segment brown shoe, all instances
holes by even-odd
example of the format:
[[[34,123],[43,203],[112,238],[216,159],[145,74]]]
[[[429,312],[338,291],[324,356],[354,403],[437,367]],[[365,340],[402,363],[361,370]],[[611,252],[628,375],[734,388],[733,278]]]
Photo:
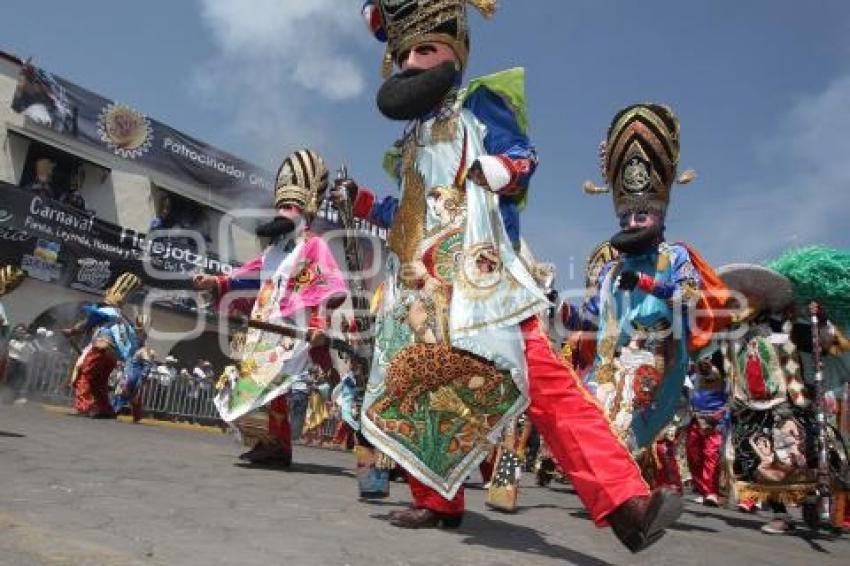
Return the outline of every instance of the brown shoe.
[[[390,523],[395,526],[403,528],[415,529],[422,528],[435,528],[439,527],[449,529],[457,528],[461,525],[463,516],[461,515],[448,515],[437,513],[428,509],[422,508],[410,509],[391,513]]]
[[[617,537],[631,552],[636,553],[650,546],[662,537],[664,533],[664,529],[674,522],[681,514],[683,509],[681,496],[677,491],[667,488],[662,488],[653,491],[650,496],[633,497],[618,507],[615,511],[608,515],[607,519]]]

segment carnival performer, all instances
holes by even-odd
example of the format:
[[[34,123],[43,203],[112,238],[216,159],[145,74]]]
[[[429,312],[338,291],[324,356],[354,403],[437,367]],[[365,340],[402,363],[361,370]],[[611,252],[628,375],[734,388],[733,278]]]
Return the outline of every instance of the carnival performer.
[[[614,206],[621,230],[609,240],[620,255],[602,269],[597,286],[598,294],[591,303],[598,314],[597,345],[593,368],[587,379],[618,433],[636,456],[655,442],[678,409],[691,353],[709,345],[715,324],[719,324],[712,309],[720,307],[725,299],[723,285],[711,268],[689,244],[665,242],[665,219],[674,182],[689,183],[695,175],[690,169],[677,177],[680,148],[680,122],[671,109],[660,104],[637,104],[626,107],[615,115],[600,150],[601,166],[607,185],[602,188],[586,181],[583,189],[590,194],[612,193]],[[580,308],[563,316],[570,326],[579,327],[585,315]],[[688,312],[700,313],[696,328],[691,323]]]
[[[727,376],[731,381],[731,393],[734,400],[726,459],[732,478],[730,500],[750,506],[759,502],[772,510],[773,518],[761,528],[767,534],[784,534],[794,528],[786,506],[801,504],[816,488],[816,471],[811,465],[816,426],[810,399],[807,395],[795,344],[791,339],[792,321],[787,319],[777,328],[771,324],[771,316],[782,319],[793,299],[791,282],[781,274],[763,266],[744,264],[733,264],[719,269],[721,277],[736,295],[731,303],[735,308],[734,325],[723,345]]]
[[[139,346],[137,326],[127,318],[122,309],[125,302],[142,284],[139,277],[131,273],[123,273],[105,293],[103,303],[85,305],[82,310],[85,318],[71,328],[63,329],[63,334],[69,338],[84,335],[91,335],[89,343],[82,351],[73,369],[70,384],[75,391],[74,406],[78,414],[99,419],[111,419],[116,417],[109,397],[109,377],[120,361],[125,363],[132,358]]]
[[[407,470],[415,507],[390,514],[392,525],[409,528],[461,525],[464,509],[463,481],[497,441],[505,425],[526,410],[568,475],[597,526],[609,524],[623,544],[635,553],[655,542],[682,511],[679,496],[662,490],[651,494],[632,458],[612,432],[597,404],[582,390],[574,373],[561,360],[540,328],[539,315],[551,306],[514,249],[519,245],[518,217],[538,158],[527,136],[523,69],[513,69],[461,84],[469,53],[466,0],[394,1],[368,2],[363,11],[377,38],[388,40],[385,70],[388,77],[378,93],[378,107],[387,118],[408,122],[404,135],[385,160],[400,186],[401,195],[376,202],[371,192],[360,190],[353,205],[358,214],[388,228],[388,272],[378,316],[375,353],[362,416],[362,430],[370,441]],[[492,15],[495,2],[479,0],[470,3]],[[391,78],[393,64],[400,70]]]
[[[791,280],[796,314],[807,322],[801,325],[799,317],[791,329],[791,338],[799,351],[812,358],[813,366],[820,357],[820,371],[804,377],[814,390],[811,410],[818,425],[817,435],[818,493],[815,504],[811,499],[804,505],[803,514],[809,526],[818,527],[824,523],[824,498],[832,516],[832,527],[850,528],[850,468],[847,463],[847,438],[842,436],[843,428],[829,426],[835,412],[829,408],[847,385],[847,354],[850,350],[850,285],[850,251],[822,246],[812,246],[788,251],[771,263],[770,267]],[[817,321],[817,334],[812,323],[814,317]]]
[[[656,487],[664,487],[675,490],[679,493],[683,493],[683,481],[679,458],[680,435],[678,426],[671,423],[665,428],[651,447],[649,469],[645,471],[651,486]]]
[[[325,333],[330,311],[343,303],[347,295],[346,284],[327,243],[308,229],[328,186],[328,170],[322,158],[313,150],[303,148],[286,157],[278,171],[274,204],[277,217],[257,228],[257,235],[271,240],[264,252],[228,276],[199,275],[194,278],[195,288],[214,293],[221,310],[227,313],[242,313],[254,320],[278,325],[283,324],[308,329],[308,341],[250,327],[241,345],[240,378],[235,388],[224,397],[217,397],[217,406],[224,420],[233,423],[241,431],[244,442],[252,448],[239,457],[249,462],[290,466],[292,457],[292,444],[287,395],[296,381],[315,364],[326,371],[332,366]]]
[[[113,411],[118,415],[129,409],[133,422],[138,423],[143,417],[142,401],[142,393],[144,384],[156,366],[155,350],[149,346],[145,344],[144,324],[140,324],[140,340],[141,346],[125,364],[112,398]]]
[[[726,383],[720,372],[714,365],[710,357],[706,356],[698,361],[689,396],[692,417],[686,432],[686,450],[688,466],[691,472],[694,489],[697,495],[695,501],[710,507],[719,507],[721,460],[721,450],[728,419],[728,393]]]

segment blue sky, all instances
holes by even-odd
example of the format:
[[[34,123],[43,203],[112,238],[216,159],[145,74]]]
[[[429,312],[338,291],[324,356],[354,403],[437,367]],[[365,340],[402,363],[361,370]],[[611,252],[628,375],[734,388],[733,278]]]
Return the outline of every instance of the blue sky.
[[[694,184],[676,189],[668,218],[668,238],[692,242],[713,264],[770,259],[788,247],[817,243],[850,248],[850,166],[850,5],[844,0],[766,0],[691,2],[676,0],[502,0],[500,13],[490,22],[474,16],[471,77],[519,65],[527,68],[531,135],[541,155],[541,165],[532,182],[530,205],[523,215],[523,231],[539,258],[558,263],[560,284],[569,285],[571,265],[580,272],[586,253],[616,230],[610,197],[583,196],[579,185],[588,178],[598,182],[597,146],[613,114],[622,106],[642,100],[671,104],[682,120],[682,167],[694,167],[700,175]],[[400,125],[382,118],[373,105],[383,47],[370,38],[359,16],[360,0],[150,0],[133,3],[87,0],[69,3],[5,0],[0,30],[0,47],[107,97],[133,105],[150,116],[272,170],[289,150],[306,144],[317,147],[334,167],[344,160],[358,180],[382,194],[395,190],[380,169],[381,154],[400,132]]]

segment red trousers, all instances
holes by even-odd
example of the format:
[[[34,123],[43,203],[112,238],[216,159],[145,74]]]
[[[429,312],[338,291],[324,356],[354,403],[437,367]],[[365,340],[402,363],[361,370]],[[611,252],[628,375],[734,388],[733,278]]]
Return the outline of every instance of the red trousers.
[[[286,454],[291,454],[292,450],[291,439],[291,433],[289,419],[289,411],[287,399],[286,395],[281,395],[270,402],[268,407],[269,415],[269,419],[268,426],[270,434],[279,441],[282,448],[282,452]]]
[[[695,490],[699,495],[719,495],[720,452],[722,441],[722,434],[715,426],[703,431],[695,419],[687,428],[686,447],[688,465],[690,469]]]
[[[117,359],[111,351],[92,347],[85,355],[76,380],[74,384],[75,395],[74,406],[79,413],[89,416],[110,415],[114,414],[109,395],[109,377],[117,364]]]
[[[566,366],[552,347],[546,335],[541,331],[538,319],[534,317],[522,323],[529,383],[530,403],[528,414],[564,471],[568,475],[582,502],[597,525],[604,525],[606,516],[631,497],[649,495],[649,488],[643,479],[639,468],[623,444],[614,433],[597,401],[581,384],[573,370]],[[410,485],[415,505],[440,513],[453,515],[462,514],[464,507],[463,487],[450,502],[411,477]]]
[[[678,442],[674,440],[663,439],[656,441],[654,446],[656,461],[650,462],[653,467],[651,482],[653,487],[658,488],[664,487],[674,489],[682,494],[683,488],[681,474],[677,456]]]

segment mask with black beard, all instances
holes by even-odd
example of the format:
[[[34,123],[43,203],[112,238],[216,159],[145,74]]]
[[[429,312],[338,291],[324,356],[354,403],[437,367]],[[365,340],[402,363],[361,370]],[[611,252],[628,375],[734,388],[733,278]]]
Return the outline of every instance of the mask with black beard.
[[[662,237],[662,229],[660,223],[655,225],[643,228],[623,229],[611,238],[610,243],[615,249],[624,254],[638,254],[648,251],[660,242]]]
[[[257,236],[275,239],[293,232],[295,228],[295,224],[291,219],[279,216],[277,216],[272,220],[258,226],[255,231]]]
[[[459,72],[454,62],[446,62],[429,69],[408,69],[392,76],[384,82],[377,94],[377,104],[379,109],[388,119],[408,121],[422,116],[435,109],[454,86]]]

